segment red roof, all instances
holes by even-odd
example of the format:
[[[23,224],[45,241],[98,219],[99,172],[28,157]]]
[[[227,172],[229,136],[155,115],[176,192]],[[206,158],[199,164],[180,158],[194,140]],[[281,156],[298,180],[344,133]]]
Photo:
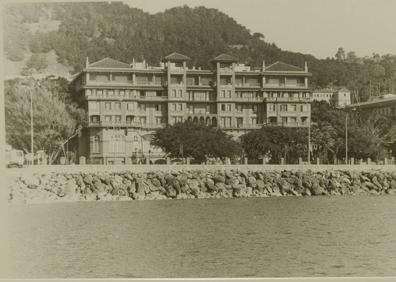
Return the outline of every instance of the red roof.
[[[227,54],[222,53],[222,54],[219,55],[215,57],[212,61],[227,62],[237,62],[238,60],[237,58]]]
[[[169,61],[186,61],[191,59],[189,57],[179,53],[175,52],[170,54],[165,57],[164,56],[164,60]]]
[[[92,67],[97,68],[130,68],[130,65],[126,63],[110,58],[105,58],[103,59],[88,65],[88,68]]]
[[[285,71],[283,72],[292,71],[304,71],[303,69],[296,66],[285,63],[279,61],[265,68],[265,71]]]

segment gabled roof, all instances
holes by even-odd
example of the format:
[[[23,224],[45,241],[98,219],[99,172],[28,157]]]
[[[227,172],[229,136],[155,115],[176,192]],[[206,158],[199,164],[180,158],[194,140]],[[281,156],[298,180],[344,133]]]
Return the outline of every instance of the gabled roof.
[[[170,54],[163,58],[165,59],[162,60],[169,61],[186,61],[191,59],[189,57],[179,53],[175,52],[174,52]]]
[[[299,72],[304,71],[303,69],[293,65],[288,64],[283,62],[278,61],[265,68],[265,71],[301,71]]]
[[[130,65],[126,63],[110,58],[105,58],[103,59],[88,65],[88,68],[92,67],[97,68],[130,68]]]
[[[217,61],[220,62],[237,62],[238,60],[237,58],[227,54],[223,53],[215,57],[212,61],[217,62]]]

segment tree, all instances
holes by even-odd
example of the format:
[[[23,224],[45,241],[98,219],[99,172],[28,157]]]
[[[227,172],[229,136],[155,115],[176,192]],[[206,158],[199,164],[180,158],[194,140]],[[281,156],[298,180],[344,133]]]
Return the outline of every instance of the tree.
[[[198,123],[188,121],[181,123],[177,123],[174,125],[169,125],[165,128],[159,129],[155,132],[154,136],[151,142],[152,145],[159,147],[172,157],[191,157],[200,162],[205,161],[207,157],[228,157],[232,158],[240,154],[241,150],[240,145],[224,132],[217,128],[205,125],[204,123]]]
[[[34,71],[38,71],[38,72],[47,68],[48,64],[47,62],[46,55],[45,54],[33,53],[27,62],[25,67],[23,70],[23,74],[27,76],[31,75]]]
[[[341,47],[339,47],[336,54],[335,55],[336,59],[339,61],[344,61],[345,59],[345,52],[343,48]]]
[[[304,128],[294,128],[270,126],[261,129],[252,131],[241,136],[241,140],[242,146],[245,152],[250,159],[256,159],[261,158],[269,152],[272,157],[271,162],[275,163],[279,163],[282,157],[289,163],[297,163],[299,158],[307,155],[308,137],[307,135],[308,131]]]
[[[40,150],[44,150],[46,154],[50,156],[50,162],[55,157],[59,149],[65,140],[74,134],[77,127],[83,119],[81,111],[73,104],[69,108],[59,97],[59,92],[51,92],[48,83],[55,83],[44,80],[40,82],[30,79],[17,79],[15,80],[5,81],[5,111],[6,137],[7,143],[18,149],[23,149],[26,153],[30,151],[30,147],[31,143],[30,138],[30,123],[31,119],[30,112],[30,93],[32,94],[33,100],[34,141],[34,151]],[[77,115],[81,120],[75,118]]]

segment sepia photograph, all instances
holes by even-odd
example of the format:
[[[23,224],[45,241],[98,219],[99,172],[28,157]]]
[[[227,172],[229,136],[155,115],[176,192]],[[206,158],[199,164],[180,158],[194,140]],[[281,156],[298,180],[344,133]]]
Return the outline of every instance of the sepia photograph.
[[[0,279],[231,279],[284,279],[325,278],[346,279],[359,278],[396,279],[396,0],[182,0],[48,1],[3,2],[1,6],[2,42],[1,148],[4,204],[0,213],[4,217]]]

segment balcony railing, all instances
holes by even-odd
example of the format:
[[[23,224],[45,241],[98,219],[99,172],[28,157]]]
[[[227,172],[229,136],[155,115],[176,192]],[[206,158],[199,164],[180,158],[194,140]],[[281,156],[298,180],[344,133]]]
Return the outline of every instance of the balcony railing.
[[[223,129],[254,129],[258,129],[262,128],[263,124],[239,124],[235,125],[220,125],[219,127]]]
[[[88,123],[89,127],[129,127],[148,128],[161,128],[166,126],[166,123],[162,123],[158,124],[149,123],[131,122],[122,122],[106,121],[92,122],[92,121]]]
[[[305,85],[306,84],[294,84],[274,83],[265,83],[263,86],[263,88],[306,88]]]
[[[139,96],[139,99],[143,100],[152,101],[164,101],[168,99],[168,96]]]
[[[233,100],[235,100],[239,102],[261,102],[263,101],[263,97],[237,97]]]

